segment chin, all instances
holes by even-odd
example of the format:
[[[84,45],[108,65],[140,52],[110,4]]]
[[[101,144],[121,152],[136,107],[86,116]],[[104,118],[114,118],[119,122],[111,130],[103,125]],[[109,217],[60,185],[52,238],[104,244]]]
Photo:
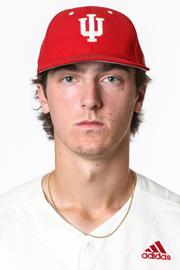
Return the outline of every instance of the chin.
[[[74,148],[74,152],[75,152],[80,155],[82,156],[91,157],[99,157],[103,155],[108,152],[108,149],[104,147],[92,148],[86,148],[79,146],[78,148],[77,146],[75,150]]]
[[[70,145],[69,146],[73,152],[79,155],[86,157],[93,157],[93,158],[97,157],[101,157],[110,152],[112,147],[112,143],[108,142],[92,142],[91,140],[91,142],[87,140],[87,141],[83,143],[79,143],[77,142]]]

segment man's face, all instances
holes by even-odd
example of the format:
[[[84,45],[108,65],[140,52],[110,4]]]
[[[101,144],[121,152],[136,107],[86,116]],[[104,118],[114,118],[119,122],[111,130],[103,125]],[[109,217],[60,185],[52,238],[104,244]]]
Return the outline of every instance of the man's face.
[[[50,112],[54,128],[54,137],[56,146],[60,149],[65,149],[82,156],[91,157],[98,157],[104,155],[110,154],[121,149],[123,142],[129,141],[130,135],[130,127],[132,116],[134,111],[139,112],[141,108],[143,97],[140,101],[136,94],[135,73],[134,69],[123,69],[119,66],[98,62],[89,62],[87,63],[81,63],[65,66],[55,71],[49,71],[47,81],[47,100],[44,95],[43,90],[41,85],[38,86],[39,99],[44,113]]]

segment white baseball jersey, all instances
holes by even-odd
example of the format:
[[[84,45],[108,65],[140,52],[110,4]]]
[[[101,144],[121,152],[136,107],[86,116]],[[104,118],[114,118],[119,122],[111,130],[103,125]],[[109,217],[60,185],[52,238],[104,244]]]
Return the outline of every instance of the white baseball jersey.
[[[0,198],[0,268],[3,270],[30,270],[34,269],[53,270],[155,270],[180,270],[180,197],[163,187],[139,174],[137,174],[137,182],[131,209],[126,219],[117,231],[111,237],[100,239],[96,239],[83,234],[60,217],[47,201],[44,196],[41,185],[41,178],[36,179],[13,190]],[[113,231],[123,218],[128,208],[130,200],[110,218],[90,233],[96,235],[103,235]]]

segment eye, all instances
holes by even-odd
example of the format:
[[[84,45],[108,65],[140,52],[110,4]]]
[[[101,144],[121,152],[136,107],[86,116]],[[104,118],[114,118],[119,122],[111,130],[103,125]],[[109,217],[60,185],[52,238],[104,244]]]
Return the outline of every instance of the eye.
[[[63,77],[62,80],[62,81],[66,83],[66,84],[71,83],[76,80],[75,79],[73,76],[68,75],[68,76]]]
[[[115,76],[109,76],[103,80],[106,82],[108,82],[113,84],[117,84],[121,81],[120,78],[119,78]]]

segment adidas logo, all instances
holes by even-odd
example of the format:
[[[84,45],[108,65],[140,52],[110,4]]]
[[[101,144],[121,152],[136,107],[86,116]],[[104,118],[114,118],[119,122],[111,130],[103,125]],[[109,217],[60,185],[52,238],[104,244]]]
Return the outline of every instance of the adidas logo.
[[[144,253],[141,254],[143,255],[141,255],[143,259],[149,259],[166,260],[171,260],[171,256],[167,254],[167,253],[164,248],[160,242],[161,241],[156,241],[156,242],[147,249],[146,249]]]

